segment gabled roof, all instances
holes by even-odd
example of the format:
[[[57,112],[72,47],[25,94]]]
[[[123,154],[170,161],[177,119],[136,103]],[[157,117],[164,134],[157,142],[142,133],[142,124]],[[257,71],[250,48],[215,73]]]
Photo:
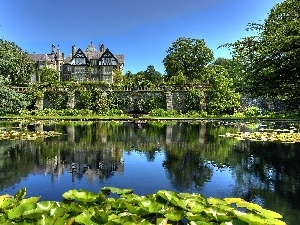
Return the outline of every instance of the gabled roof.
[[[46,61],[47,58],[47,61],[51,61],[55,60],[55,55],[53,54],[29,54],[29,57],[35,62],[42,61]]]
[[[85,58],[87,63],[89,63],[89,60],[83,51],[79,48],[74,55],[70,60],[70,62],[75,58]]]

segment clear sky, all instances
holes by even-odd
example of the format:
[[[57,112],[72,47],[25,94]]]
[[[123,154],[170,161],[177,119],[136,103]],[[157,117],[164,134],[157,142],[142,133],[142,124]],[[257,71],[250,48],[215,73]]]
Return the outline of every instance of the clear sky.
[[[125,60],[125,66],[124,71],[135,73],[146,70],[148,65],[153,65],[157,71],[164,73],[163,59],[167,55],[166,51],[177,38],[182,37],[204,39],[208,48],[213,50],[215,58],[222,57],[231,58],[228,49],[217,49],[220,45],[237,40],[250,34],[244,31],[248,22],[260,22],[267,18],[267,14],[274,5],[283,1],[277,0],[154,0],[117,0],[113,1],[93,0],[0,0],[0,38],[14,42],[29,53],[50,53],[52,44],[59,45],[61,50],[66,56],[70,54],[72,44],[84,51],[91,41],[97,47],[102,43],[114,54],[124,54]]]

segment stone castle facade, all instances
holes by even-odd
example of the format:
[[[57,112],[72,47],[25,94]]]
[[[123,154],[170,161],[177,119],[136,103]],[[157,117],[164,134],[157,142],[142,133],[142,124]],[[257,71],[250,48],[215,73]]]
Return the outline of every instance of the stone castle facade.
[[[104,81],[110,84],[114,83],[114,77],[116,72],[122,72],[124,67],[124,55],[121,54],[115,55],[107,48],[106,49],[102,43],[99,47],[98,51],[92,42],[87,47],[84,52],[80,47],[77,51],[75,45],[72,46],[72,52],[69,56],[65,57],[64,53],[60,53],[59,45],[57,49],[53,44],[52,46],[51,53],[47,54],[30,54],[30,56],[34,62],[35,66],[35,71],[31,78],[31,82],[39,82],[39,73],[41,69],[45,67],[54,69],[60,73],[60,81],[71,81],[71,80],[80,82],[87,81]]]

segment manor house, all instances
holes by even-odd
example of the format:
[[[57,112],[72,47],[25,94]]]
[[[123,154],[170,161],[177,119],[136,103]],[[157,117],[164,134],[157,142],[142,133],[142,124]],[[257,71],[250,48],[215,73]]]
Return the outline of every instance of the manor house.
[[[75,45],[72,46],[72,52],[69,56],[65,57],[64,53],[61,53],[58,45],[57,50],[53,44],[51,53],[47,54],[30,54],[30,56],[33,60],[35,64],[35,71],[32,77],[31,82],[39,82],[39,72],[43,67],[51,68],[57,70],[60,74],[60,80],[63,81],[71,81],[71,80],[80,82],[85,81],[104,81],[110,84],[114,82],[114,76],[116,71],[123,72],[124,62],[124,55],[114,55],[107,47],[106,50],[102,43],[99,47],[99,52],[95,47],[91,41],[84,52],[81,48],[76,49]]]

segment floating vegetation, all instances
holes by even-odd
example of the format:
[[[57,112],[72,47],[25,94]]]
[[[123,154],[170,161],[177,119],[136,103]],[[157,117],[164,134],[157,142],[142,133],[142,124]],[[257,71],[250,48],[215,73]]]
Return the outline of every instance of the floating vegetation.
[[[38,138],[46,138],[54,136],[58,136],[62,134],[62,133],[57,132],[53,131],[24,131],[8,130],[10,131],[4,130],[0,130],[0,140],[34,140]]]
[[[290,127],[289,129],[281,129],[263,128],[266,126],[261,126],[263,127],[258,130],[260,131],[252,132],[240,132],[232,134],[233,133],[227,133],[224,135],[219,135],[221,136],[234,138],[238,140],[245,140],[256,141],[271,142],[292,143],[300,142],[300,134],[298,130],[294,127]]]
[[[254,203],[248,202],[240,198],[208,198],[196,193],[176,193],[172,191],[164,190],[157,191],[157,193],[141,196],[134,194],[132,189],[121,189],[113,187],[103,187],[97,194],[86,190],[78,190],[74,189],[63,193],[64,202],[50,201],[41,201],[39,196],[35,197],[25,198],[26,192],[26,188],[19,190],[14,196],[6,195],[0,196],[0,204],[1,208],[0,219],[1,224],[86,224],[90,225],[99,224],[115,225],[124,224],[139,224],[144,225],[159,224],[163,225],[172,224],[188,224],[192,225],[209,224],[255,224],[286,225],[281,214],[264,208]],[[111,194],[116,195],[115,199]]]

